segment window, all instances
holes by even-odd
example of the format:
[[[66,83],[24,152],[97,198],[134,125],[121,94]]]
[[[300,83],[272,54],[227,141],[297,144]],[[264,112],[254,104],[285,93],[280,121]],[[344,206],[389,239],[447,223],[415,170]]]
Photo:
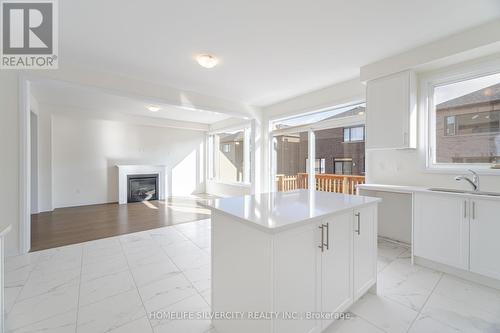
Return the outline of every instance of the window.
[[[360,126],[356,127],[344,128],[343,131],[344,142],[349,142],[364,141],[364,126]]]
[[[317,112],[299,115],[282,119],[276,120],[271,123],[271,131],[279,130],[291,127],[317,123],[325,121],[345,119],[346,118],[356,116],[364,116],[366,109],[366,103],[359,103],[346,106],[332,108]]]
[[[250,162],[250,128],[245,128],[240,130],[221,132],[209,136],[208,141],[209,146],[208,150],[209,154],[208,161],[209,165],[208,169],[210,178],[216,179],[220,181],[232,183],[248,183],[250,180],[249,168]]]
[[[334,173],[340,175],[351,175],[352,173],[353,167],[353,163],[352,159],[335,159],[334,162]]]
[[[465,114],[446,116],[446,127],[445,136],[464,135],[486,133],[500,133],[500,110],[498,111],[474,112],[469,114]]]
[[[483,164],[500,163],[500,73],[466,78],[457,81],[441,82],[432,86],[431,92],[432,102],[430,106],[431,110],[429,120],[430,165]]]
[[[330,109],[323,111],[295,116],[290,118],[275,120],[270,127],[273,138],[271,160],[273,189],[277,191],[288,191],[303,188],[308,188],[336,192],[349,191],[357,184],[364,182],[364,170],[365,148],[364,137],[365,103],[359,103]],[[309,162],[314,160],[314,166]],[[344,187],[345,182],[349,185]]]
[[[273,142],[275,173],[278,191],[285,191],[294,190],[298,188],[307,188],[307,173],[308,171],[306,167],[309,153],[308,146],[308,131],[292,133],[278,135],[273,137]]]
[[[315,173],[318,174],[324,174],[325,172],[325,165],[326,159],[324,158],[316,158],[315,161]],[[309,172],[309,167],[308,163],[309,159],[306,159],[306,172]]]

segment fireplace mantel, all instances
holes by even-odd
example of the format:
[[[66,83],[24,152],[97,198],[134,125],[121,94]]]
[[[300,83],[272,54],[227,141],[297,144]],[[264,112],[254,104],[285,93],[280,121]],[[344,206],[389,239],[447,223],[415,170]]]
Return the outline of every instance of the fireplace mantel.
[[[119,200],[119,204],[127,204],[127,176],[132,175],[153,174],[157,174],[159,179],[158,180],[159,187],[158,189],[159,193],[158,194],[159,200],[164,200],[166,196],[166,166],[158,165],[159,166],[151,165],[115,165],[118,169],[118,183],[119,187],[118,192]]]

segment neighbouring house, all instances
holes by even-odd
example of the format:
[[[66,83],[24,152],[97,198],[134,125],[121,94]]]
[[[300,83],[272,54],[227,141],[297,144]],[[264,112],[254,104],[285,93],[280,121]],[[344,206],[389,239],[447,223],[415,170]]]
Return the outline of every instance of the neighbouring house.
[[[364,125],[357,126],[333,128],[321,130],[315,132],[315,144],[316,158],[315,165],[316,173],[323,174],[354,175],[365,175],[365,144]],[[308,132],[301,132],[301,133],[281,135],[275,137],[275,145],[277,164],[277,174],[294,175],[298,173],[302,173],[307,172],[308,140]],[[346,117],[365,111],[365,107],[359,107],[331,117],[324,120]]]
[[[436,106],[436,163],[500,163],[500,83],[444,102]]]

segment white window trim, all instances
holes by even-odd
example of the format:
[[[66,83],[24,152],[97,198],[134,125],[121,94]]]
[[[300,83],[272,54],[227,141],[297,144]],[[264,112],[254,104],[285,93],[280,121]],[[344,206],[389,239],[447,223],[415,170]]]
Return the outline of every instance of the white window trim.
[[[455,66],[451,69],[437,71],[422,75],[420,85],[420,97],[419,102],[421,130],[420,135],[423,142],[421,142],[423,149],[420,150],[421,161],[424,161],[423,170],[428,173],[444,173],[449,174],[466,171],[472,169],[481,174],[488,175],[500,175],[500,170],[496,169],[491,169],[491,164],[483,163],[462,164],[444,163],[434,163],[435,143],[436,138],[435,133],[435,123],[434,119],[435,107],[433,99],[434,95],[434,88],[438,86],[445,85],[489,75],[500,73],[500,59],[496,59],[463,66]]]
[[[207,160],[207,180],[213,183],[218,183],[228,185],[246,187],[251,186],[252,168],[251,162],[252,132],[252,124],[249,123],[231,127],[218,129],[214,131],[207,132],[206,139],[207,144],[206,151],[210,156]],[[221,179],[217,173],[219,160],[217,153],[219,145],[218,139],[216,135],[225,132],[233,132],[236,131],[244,131],[244,159],[243,182],[235,182]],[[209,140],[211,136],[214,140]]]

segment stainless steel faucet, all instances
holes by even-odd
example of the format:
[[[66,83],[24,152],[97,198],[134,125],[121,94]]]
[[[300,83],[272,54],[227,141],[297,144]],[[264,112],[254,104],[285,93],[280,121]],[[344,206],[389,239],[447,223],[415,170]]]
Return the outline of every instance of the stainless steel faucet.
[[[467,170],[472,173],[472,179],[471,179],[468,177],[463,175],[459,176],[456,176],[455,179],[457,181],[465,180],[466,181],[472,185],[474,191],[479,191],[479,186],[480,184],[479,179],[479,175],[474,171],[470,169]]]

